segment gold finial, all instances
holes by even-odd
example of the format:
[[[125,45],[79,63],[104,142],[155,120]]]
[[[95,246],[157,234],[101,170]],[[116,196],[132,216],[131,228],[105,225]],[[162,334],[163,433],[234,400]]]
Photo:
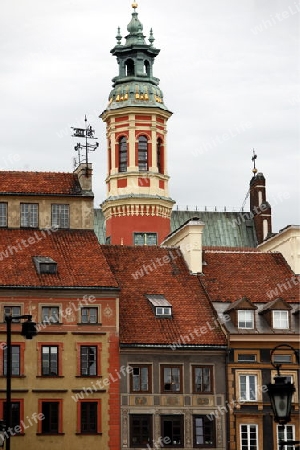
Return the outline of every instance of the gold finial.
[[[132,8],[135,9],[138,7],[138,3],[134,2],[132,4]]]

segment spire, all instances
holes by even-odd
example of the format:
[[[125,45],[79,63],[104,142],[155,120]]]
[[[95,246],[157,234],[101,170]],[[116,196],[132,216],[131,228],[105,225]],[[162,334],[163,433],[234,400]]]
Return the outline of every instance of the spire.
[[[138,18],[138,14],[136,11],[137,6],[138,8],[138,3],[133,3],[132,6],[133,7],[132,18],[127,27],[127,29],[129,33],[130,34],[126,36],[126,46],[136,44],[145,44],[145,37],[143,34],[143,26],[139,19]]]

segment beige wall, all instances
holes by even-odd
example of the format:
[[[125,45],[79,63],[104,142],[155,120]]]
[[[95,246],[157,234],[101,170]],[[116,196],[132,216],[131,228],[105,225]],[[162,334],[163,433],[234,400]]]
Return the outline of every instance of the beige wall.
[[[39,203],[39,229],[51,228],[51,204],[66,204],[70,205],[70,229],[93,229],[94,226],[93,221],[94,217],[93,206],[93,197],[80,197],[54,196],[39,196],[35,195],[29,196],[24,195],[20,196],[12,196],[0,195],[0,202],[4,202],[8,203],[8,228],[20,228],[20,203]]]
[[[296,274],[300,274],[300,226],[289,226],[281,231],[273,237],[262,243],[258,245],[258,249],[264,252],[277,251],[281,253],[284,257],[292,269]]]

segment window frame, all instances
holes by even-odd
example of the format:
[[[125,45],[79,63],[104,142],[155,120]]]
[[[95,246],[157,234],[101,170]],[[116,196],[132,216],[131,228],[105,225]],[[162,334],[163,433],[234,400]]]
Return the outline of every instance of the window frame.
[[[132,369],[130,372],[129,382],[130,386],[130,392],[131,394],[152,393],[152,365],[150,364],[139,364],[134,363],[129,365]],[[139,383],[140,389],[135,390],[134,387],[134,370],[137,369],[147,369],[147,389],[141,389],[142,381],[141,383],[142,376],[140,371],[139,379]]]
[[[258,379],[257,374],[247,373],[239,373],[238,377],[239,389],[239,400],[243,402],[257,402],[258,400]],[[255,398],[251,398],[251,392],[254,392],[251,388],[250,376],[254,378],[255,389],[254,394],[255,394]],[[242,384],[241,377],[245,377],[245,388],[246,386],[245,393],[246,395],[244,399],[242,392]]]
[[[54,377],[54,378],[61,377],[63,376],[62,357],[62,353],[64,349],[64,344],[61,342],[54,342],[50,341],[48,342],[38,342],[37,345],[37,362],[38,372],[37,377],[49,378]],[[42,366],[42,347],[44,347],[45,346],[52,347],[56,346],[58,349],[58,358],[57,362],[58,366],[58,374],[56,375],[43,375]]]
[[[149,444],[152,448],[153,436],[153,415],[151,414],[130,414],[129,417],[129,433],[130,447],[133,448],[140,448],[145,446]],[[147,425],[149,432],[148,432],[150,440],[144,441],[142,438],[141,442],[133,442],[134,436],[133,430],[134,424],[133,425],[134,420],[138,420],[139,419],[140,420],[139,429],[140,427],[139,437],[143,436],[142,435],[143,424],[142,422],[143,420],[147,422]]]
[[[238,329],[254,329],[255,322],[254,317],[254,310],[248,309],[240,309],[242,310],[237,310],[237,321]],[[249,319],[250,318],[244,317],[243,319],[239,317],[244,314],[247,316],[246,312],[247,313],[251,315],[251,323]],[[247,323],[251,324],[249,325],[251,326],[247,326]]]
[[[272,328],[275,329],[283,330],[287,330],[290,328],[289,311],[287,310],[273,310],[272,313]],[[286,325],[285,327],[279,326],[282,325],[282,316],[284,312],[286,317],[285,323],[286,321]],[[279,320],[275,318],[276,314],[277,314],[280,313],[279,318]],[[279,321],[279,325],[278,323]]]
[[[19,346],[20,347],[19,356],[19,366],[20,374],[18,375],[11,375],[14,377],[24,377],[24,358],[25,342],[13,342],[11,347],[15,346]],[[6,373],[4,362],[5,355],[4,354],[6,347],[7,346],[4,347],[0,346],[0,370],[1,376],[7,376],[3,374]]]
[[[59,346],[57,345],[44,345],[47,343],[44,343],[41,347],[41,376],[46,377],[50,377],[54,376],[55,377],[59,376]],[[48,358],[48,369],[49,373],[45,373],[44,364],[44,349],[45,349],[47,348],[49,349]],[[51,349],[56,349],[56,356],[54,366],[56,365],[56,373],[51,372],[52,364],[52,360],[51,355],[52,357]]]
[[[138,168],[139,172],[147,172],[149,169],[148,157],[149,147],[149,141],[148,137],[144,135],[140,135],[138,138],[138,144],[137,142],[138,150]]]
[[[101,359],[102,343],[96,342],[81,342],[83,343],[78,343],[76,344],[77,356],[77,377],[86,378],[92,378],[101,376]],[[81,357],[82,353],[81,348],[83,347],[96,347],[96,374],[94,375],[88,375],[82,374],[82,359]]]
[[[240,447],[241,450],[254,450],[253,447],[253,445],[251,445],[251,438],[249,442],[249,438],[250,436],[251,430],[250,432],[250,427],[254,427],[255,429],[255,450],[258,450],[258,426],[257,424],[253,424],[247,423],[248,424],[242,423],[239,426]],[[242,427],[246,427],[247,429],[247,449],[243,444]]]
[[[192,392],[195,394],[213,394],[214,390],[213,384],[214,380],[213,378],[214,370],[213,372],[214,366],[212,365],[202,365],[196,364],[198,365],[192,365]],[[209,390],[202,390],[202,388],[199,392],[196,388],[196,370],[199,369],[208,369],[209,371]],[[203,373],[202,375],[202,380],[203,378]]]
[[[100,323],[99,318],[99,307],[97,306],[84,306],[80,308],[80,324],[87,325],[96,325]],[[82,314],[84,310],[91,312],[91,310],[95,310],[96,312],[96,321],[94,322],[92,322],[89,320],[85,322],[83,320],[83,314]],[[90,315],[88,313],[87,315],[89,319],[90,319]]]
[[[14,377],[20,377],[22,373],[21,372],[21,352],[22,350],[20,345],[18,344],[13,343],[11,346],[11,376]],[[6,346],[3,350],[3,364],[2,362],[3,368],[3,376],[6,377],[7,375],[7,348]],[[14,373],[14,360],[17,361],[17,373]],[[16,353],[15,350],[19,350]],[[16,357],[17,354],[17,359]]]
[[[38,228],[39,224],[39,204],[37,203],[27,203],[23,202],[25,203],[20,203],[20,228]]]
[[[6,315],[10,315],[12,316],[16,315],[20,316],[21,314],[21,309],[22,311],[21,305],[7,305],[7,304],[3,306],[3,312],[4,320],[5,322],[5,317]],[[12,323],[20,323],[21,319],[14,319],[13,318]],[[17,307],[19,312],[14,314],[13,311]],[[9,309],[9,311],[7,314],[6,309]]]
[[[96,399],[83,399],[78,401],[77,404],[77,433],[75,434],[86,435],[94,435],[101,434],[102,432],[101,425],[102,427],[102,404],[101,399],[94,398]],[[83,414],[82,407],[83,404],[90,404],[88,403],[92,403],[96,404],[97,417],[96,418],[96,431],[83,431],[82,428],[82,418]]]
[[[133,235],[133,245],[136,246],[141,246],[145,245],[152,246],[156,246],[158,242],[158,237],[157,233],[147,232],[134,232]],[[155,243],[151,243],[149,244],[147,243],[148,239],[150,236],[155,237]],[[137,238],[143,235],[142,240],[143,238],[143,242],[139,241],[142,243],[137,242]]]
[[[184,415],[182,414],[170,415],[172,414],[164,414],[162,415],[161,416],[161,437],[164,443],[165,448],[166,447],[173,447],[184,448],[184,442],[185,438],[184,431]],[[174,425],[173,424],[176,420],[180,422],[179,426],[180,428],[180,442],[182,439],[182,442],[178,443],[174,443],[174,440],[172,443]],[[165,436],[164,429],[164,423],[168,421],[172,423],[172,435],[171,437],[169,433]],[[171,442],[169,443],[165,443],[167,436]]]
[[[20,435],[24,434],[24,399],[15,398],[17,399],[12,398],[12,404],[19,404],[19,416],[20,420],[19,423],[13,423],[14,419],[13,414],[12,417],[12,423],[11,428],[15,429],[18,426],[21,430],[16,434]],[[3,419],[5,422],[5,411],[6,399],[0,399],[0,415]]]
[[[70,205],[68,204],[53,203],[52,205],[51,203],[51,224],[52,228],[67,229],[71,228],[70,227]],[[54,211],[57,209],[59,211]]]
[[[197,414],[193,415],[193,448],[206,448],[213,447],[213,449],[216,445],[216,433],[215,420],[210,420],[207,416],[207,415],[206,415]],[[196,442],[197,438],[197,433],[196,420],[198,419],[202,419],[203,423],[202,427],[204,431],[202,435],[203,439],[203,444],[199,444]],[[209,443],[205,442],[205,438],[206,436],[205,431],[205,427],[206,429],[209,424],[211,429],[210,431],[211,437],[212,435],[212,439]]]
[[[118,140],[118,146],[119,144],[118,151],[118,157],[119,155],[118,162],[119,162],[118,166],[118,171],[122,173],[127,172],[128,164],[128,141],[127,137],[123,135]]]
[[[61,305],[54,304],[56,305],[41,305],[41,323],[49,325],[55,325],[60,324],[60,317]],[[53,315],[52,311],[51,314],[44,314],[44,311],[46,308],[50,310],[50,311],[55,309],[57,310],[57,314]],[[51,320],[56,317],[57,320]]]
[[[6,202],[0,202],[0,228],[7,228],[8,226],[8,203]]]
[[[283,428],[279,425],[277,424],[276,428],[276,432],[278,447],[276,449],[281,450],[280,441],[281,440],[287,441],[291,440],[295,440],[295,425],[293,424],[286,424]],[[296,446],[292,445],[288,445],[284,446],[285,450],[294,450]],[[292,429],[289,431],[293,431],[290,433],[288,433],[288,429]]]
[[[44,416],[43,420],[39,420],[38,423],[38,435],[58,435],[63,434],[63,424],[62,407],[63,401],[62,399],[44,398],[42,399],[38,399],[38,407],[39,413],[44,415]],[[57,404],[57,417],[58,415],[57,424],[57,431],[43,431],[43,427],[48,422],[46,421],[47,417],[43,411],[43,404],[47,404],[45,403],[52,404]]]
[[[161,393],[164,394],[182,394],[183,392],[183,366],[179,364],[161,364],[160,367],[160,373],[161,389]],[[168,385],[172,386],[172,382],[170,383],[166,383],[165,380],[165,370],[168,370],[166,369],[171,369],[171,379],[172,377],[172,369],[176,369],[179,370],[179,390],[166,390],[164,386]]]

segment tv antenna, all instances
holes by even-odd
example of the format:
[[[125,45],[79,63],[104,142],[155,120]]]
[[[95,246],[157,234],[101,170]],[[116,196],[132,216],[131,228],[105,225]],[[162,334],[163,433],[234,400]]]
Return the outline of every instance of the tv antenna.
[[[98,139],[94,135],[95,131],[92,126],[87,124],[87,118],[85,114],[85,128],[70,127],[74,130],[72,136],[73,137],[77,137],[85,139],[85,144],[78,142],[74,148],[78,153],[78,164],[86,162],[86,170],[88,174],[88,157],[90,151],[95,151],[99,145],[98,141],[93,144],[88,141]]]

